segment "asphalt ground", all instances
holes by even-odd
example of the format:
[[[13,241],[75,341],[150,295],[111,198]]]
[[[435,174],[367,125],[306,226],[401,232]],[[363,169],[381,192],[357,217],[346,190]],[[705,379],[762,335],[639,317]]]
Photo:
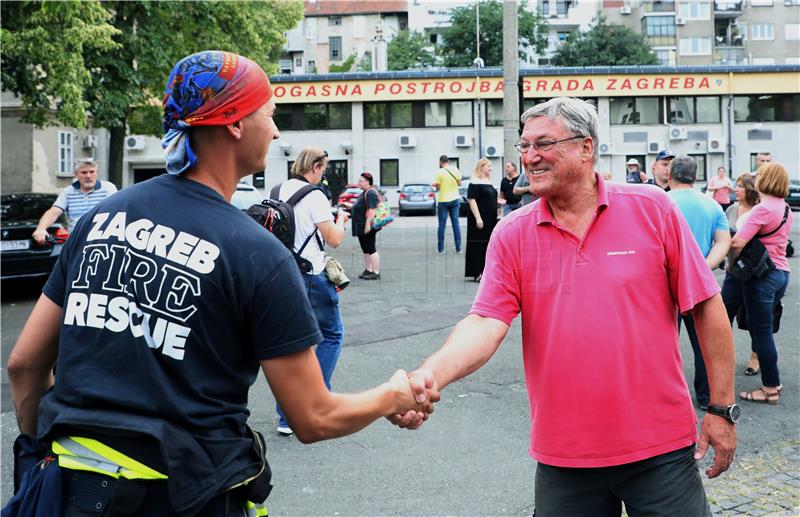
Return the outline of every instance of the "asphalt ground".
[[[529,515],[534,511],[533,486],[535,463],[527,454],[529,419],[522,364],[520,325],[517,319],[496,355],[479,371],[447,388],[430,421],[414,432],[397,429],[381,420],[354,436],[309,445],[275,434],[274,398],[262,378],[250,390],[251,425],[266,435],[274,487],[267,504],[272,515]],[[397,368],[412,369],[442,345],[452,326],[466,314],[478,285],[463,278],[463,255],[455,255],[448,227],[448,255],[436,255],[436,223],[434,217],[403,217],[379,234],[378,247],[383,262],[380,282],[356,279],[364,264],[356,240],[350,238],[335,252],[353,281],[340,297],[346,332],[345,345],[332,380],[335,391],[358,391],[386,381]],[[795,257],[789,260],[794,273],[784,303],[785,309],[780,333],[776,336],[784,388],[779,406],[743,403],[743,416],[738,426],[739,446],[733,468],[718,479],[704,481],[714,515],[800,515],[800,344],[798,284],[799,259]],[[9,353],[42,284],[2,284],[2,419],[2,504],[11,494],[11,448],[17,425],[10,407],[5,366]],[[735,328],[737,390],[757,388],[759,379],[742,374],[750,351],[749,335]],[[694,375],[691,348],[684,330],[680,338],[686,375]],[[791,237],[798,244],[798,224]],[[699,462],[703,470],[710,458]]]

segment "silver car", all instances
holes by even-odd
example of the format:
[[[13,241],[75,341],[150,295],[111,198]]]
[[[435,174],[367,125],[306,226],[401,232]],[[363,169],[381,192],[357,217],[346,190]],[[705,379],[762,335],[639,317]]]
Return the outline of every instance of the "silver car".
[[[412,184],[405,184],[402,188],[398,190],[399,196],[399,215],[402,216],[412,212],[425,212],[433,215],[436,211],[436,202],[435,193],[431,185],[422,183],[414,183]]]

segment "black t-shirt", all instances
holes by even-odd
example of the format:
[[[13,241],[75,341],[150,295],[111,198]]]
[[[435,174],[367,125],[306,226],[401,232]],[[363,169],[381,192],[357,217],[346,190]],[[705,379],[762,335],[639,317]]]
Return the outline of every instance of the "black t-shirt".
[[[380,200],[378,193],[373,188],[369,188],[361,194],[353,205],[351,210],[352,228],[352,236],[365,236],[366,214],[367,210],[377,208]]]
[[[213,436],[215,446],[225,443],[229,451],[252,446],[244,443],[248,393],[259,372],[259,362],[307,348],[322,339],[299,272],[291,253],[273,236],[207,186],[181,177],[164,175],[119,191],[84,216],[67,242],[43,293],[63,308],[54,394],[62,404],[91,411],[113,410],[163,419],[186,429],[201,441]]]
[[[507,204],[511,205],[515,205],[521,202],[521,196],[513,195],[513,189],[519,176],[519,174],[510,180],[505,176],[501,179],[500,190],[504,195]]]

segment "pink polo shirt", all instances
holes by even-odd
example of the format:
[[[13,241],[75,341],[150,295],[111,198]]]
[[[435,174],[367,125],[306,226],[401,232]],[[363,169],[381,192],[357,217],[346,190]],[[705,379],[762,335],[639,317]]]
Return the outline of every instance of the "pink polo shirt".
[[[483,278],[470,313],[510,323],[522,312],[523,356],[531,416],[530,453],[538,462],[563,467],[600,467],[630,463],[682,448],[696,442],[696,417],[684,377],[676,324],[678,310],[685,312],[721,291],[679,210],[662,190],[648,185],[606,184],[598,174],[599,195],[597,213],[583,241],[558,226],[545,202],[537,201],[501,219],[490,240]]]
[[[787,204],[784,199],[769,195],[761,195],[761,202],[748,212],[748,217],[743,225],[737,231],[736,236],[749,242],[755,235],[768,233],[773,230],[782,222]],[[778,270],[791,271],[786,256],[786,249],[793,220],[793,214],[789,209],[787,221],[773,234],[766,237],[759,237]]]

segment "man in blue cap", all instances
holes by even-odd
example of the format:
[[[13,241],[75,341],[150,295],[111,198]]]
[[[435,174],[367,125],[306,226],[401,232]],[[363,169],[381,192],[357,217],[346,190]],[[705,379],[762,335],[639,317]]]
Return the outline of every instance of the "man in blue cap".
[[[652,165],[651,169],[653,177],[647,180],[646,184],[657,185],[665,191],[669,193],[670,189],[669,183],[670,179],[670,171],[671,163],[675,155],[668,149],[661,149],[657,155],[655,160]]]

